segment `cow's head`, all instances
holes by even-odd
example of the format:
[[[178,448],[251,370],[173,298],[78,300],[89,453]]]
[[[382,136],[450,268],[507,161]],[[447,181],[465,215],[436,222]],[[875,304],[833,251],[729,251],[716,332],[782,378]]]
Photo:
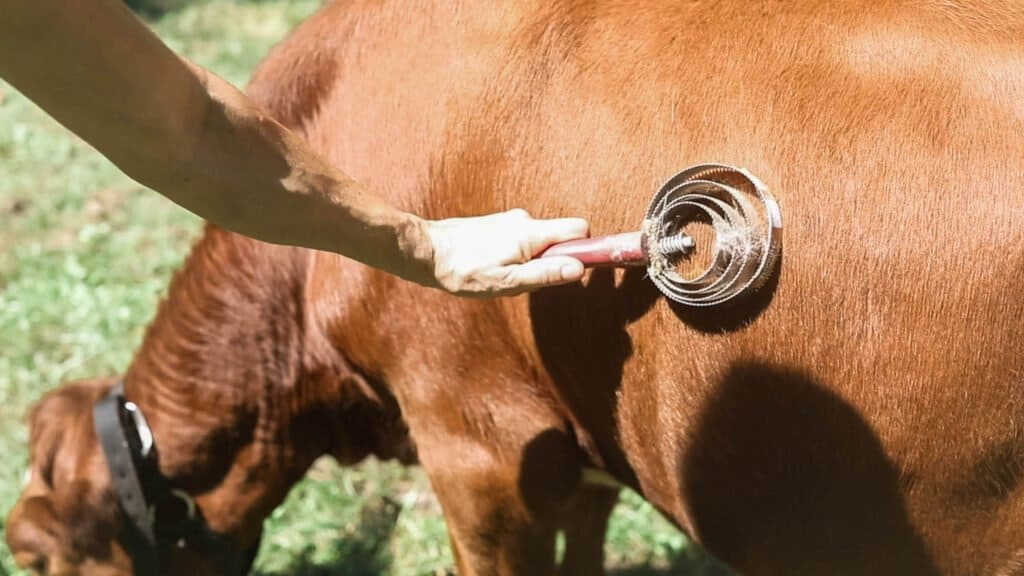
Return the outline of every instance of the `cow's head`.
[[[151,411],[149,415],[159,463],[156,473],[171,487],[158,502],[145,502],[156,529],[186,525],[187,538],[166,530],[156,538],[159,573],[197,576],[246,572],[254,558],[263,521],[316,458],[327,453],[343,464],[354,464],[369,454],[412,464],[416,454],[392,398],[382,396],[356,373],[350,373],[339,381],[304,380],[296,385],[308,399],[311,386],[330,392],[305,404],[283,396],[267,403],[272,407],[293,406],[295,410],[229,418],[218,418],[215,426],[202,425],[197,406],[210,403],[207,394],[197,399],[196,410]],[[125,502],[123,481],[112,482],[111,459],[102,446],[94,419],[94,407],[111,397],[118,378],[73,381],[45,394],[30,412],[30,460],[23,493],[7,519],[6,540],[18,564],[40,575],[113,575],[156,572],[140,568],[138,517]],[[270,418],[287,430],[285,444],[274,440],[263,447],[254,431]],[[127,424],[126,439],[136,432]],[[277,391],[283,394],[294,388],[282,386]],[[141,478],[149,468],[137,468]],[[201,494],[194,503],[189,493]]]
[[[132,526],[112,482],[107,460],[100,446],[93,420],[93,407],[115,386],[116,378],[73,381],[47,393],[30,412],[30,459],[22,495],[8,517],[6,529],[7,543],[17,563],[38,575],[129,575],[140,571],[129,555],[134,547],[129,539]],[[167,541],[158,543],[160,572],[171,574],[187,573],[198,576],[223,572],[206,551],[199,551]],[[250,561],[252,549],[239,557],[240,564]],[[153,509],[154,514],[181,514],[177,509],[169,512]]]
[[[97,445],[89,407],[113,385],[113,379],[73,382],[45,396],[32,411],[30,417],[30,460],[21,497],[9,515],[6,530],[7,543],[18,564],[38,574],[72,574],[77,573],[130,574],[130,564],[122,549],[116,545],[114,535],[118,531],[117,506],[110,488],[110,478]]]

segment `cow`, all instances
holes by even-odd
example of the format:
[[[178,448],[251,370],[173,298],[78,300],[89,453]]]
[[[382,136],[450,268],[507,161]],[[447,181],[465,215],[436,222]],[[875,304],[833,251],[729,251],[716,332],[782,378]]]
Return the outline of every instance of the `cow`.
[[[160,471],[194,499],[208,521],[242,547],[256,541],[259,523],[318,450],[347,462],[407,434],[443,508],[460,575],[551,575],[555,570],[554,535],[587,470],[595,469],[638,492],[713,554],[742,574],[1024,575],[1024,356],[1020,348],[1024,303],[1013,292],[1024,280],[1024,10],[1011,0],[731,1],[588,0],[468,2],[353,0],[328,4],[277,47],[256,73],[249,89],[253,98],[342,169],[403,208],[428,217],[472,215],[523,206],[536,216],[586,215],[595,234],[635,229],[656,186],[683,167],[710,161],[745,167],[771,188],[785,216],[785,247],[775,275],[756,293],[730,307],[695,309],[665,300],[640,271],[594,270],[583,282],[514,298],[469,301],[408,283],[337,256],[264,245],[211,229],[177,279],[124,380],[124,395],[147,413],[161,456]],[[35,561],[109,566],[123,550],[111,544],[120,521],[87,415],[103,388],[77,386],[51,394],[33,416],[33,480],[9,520],[8,539],[14,553]],[[274,427],[282,416],[326,405],[331,432],[306,443],[303,431]],[[98,533],[67,555],[45,539],[71,541]],[[240,347],[258,352],[258,361],[234,362]],[[246,394],[241,382],[261,382],[261,394]],[[204,422],[208,433],[196,436],[186,422]]]

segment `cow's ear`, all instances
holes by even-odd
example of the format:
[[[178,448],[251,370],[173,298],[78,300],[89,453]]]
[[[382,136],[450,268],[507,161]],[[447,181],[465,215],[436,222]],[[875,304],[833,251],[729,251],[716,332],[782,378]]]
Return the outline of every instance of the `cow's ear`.
[[[28,569],[34,569],[37,573],[46,574],[48,568],[46,563],[59,546],[60,527],[51,499],[45,495],[21,499],[9,515],[5,531],[7,544],[18,565]]]
[[[86,556],[98,559],[108,558],[118,525],[119,508],[111,488],[110,477],[93,429],[92,409],[96,401],[112,388],[117,379],[110,378],[71,382],[47,393],[33,408],[29,416],[30,438],[30,464],[21,500],[8,519],[8,542],[22,551],[22,559],[29,566],[41,561],[73,561]],[[47,566],[50,572],[56,570],[55,566]]]

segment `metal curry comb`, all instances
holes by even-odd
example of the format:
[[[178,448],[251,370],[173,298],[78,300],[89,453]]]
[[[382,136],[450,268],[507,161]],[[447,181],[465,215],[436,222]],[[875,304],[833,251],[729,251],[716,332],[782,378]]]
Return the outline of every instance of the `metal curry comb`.
[[[651,201],[639,231],[575,240],[552,245],[537,257],[570,256],[578,259],[587,267],[646,267],[649,277],[666,297],[685,306],[708,307],[728,303],[763,286],[776,266],[781,251],[782,221],[780,207],[764,184],[744,169],[721,164],[700,164],[686,169],[672,177],[660,188]],[[678,265],[698,250],[696,239],[683,232],[686,225],[704,221],[714,234],[708,266],[695,275],[685,276],[678,271]]]

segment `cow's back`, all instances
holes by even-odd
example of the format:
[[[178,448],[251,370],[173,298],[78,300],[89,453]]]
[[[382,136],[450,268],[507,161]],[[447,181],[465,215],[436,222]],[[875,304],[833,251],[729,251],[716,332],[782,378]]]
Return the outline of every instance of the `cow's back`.
[[[662,181],[684,166],[711,161],[743,166],[769,184],[782,206],[786,229],[780,273],[759,295],[736,308],[695,311],[669,304],[640,273],[594,272],[584,285],[547,290],[527,298],[489,302],[459,300],[389,278],[339,258],[320,259],[321,282],[311,289],[332,334],[352,361],[393,386],[426,460],[445,458],[444,448],[421,441],[440,429],[479,433],[466,414],[480,408],[495,428],[515,436],[519,405],[549,405],[569,422],[587,459],[635,487],[720,557],[745,570],[762,573],[928,573],[1015,573],[1024,562],[1024,515],[1020,484],[1024,461],[1024,393],[1020,386],[1021,257],[1024,249],[1024,14],[1010,2],[823,3],[815,2],[577,2],[462,6],[425,2],[416,11],[401,2],[331,4],[273,56],[254,84],[294,76],[307,101],[291,121],[346,171],[410,209],[437,218],[524,206],[536,216],[586,215],[595,234],[637,229],[650,196]],[[289,56],[313,45],[319,58]]]

